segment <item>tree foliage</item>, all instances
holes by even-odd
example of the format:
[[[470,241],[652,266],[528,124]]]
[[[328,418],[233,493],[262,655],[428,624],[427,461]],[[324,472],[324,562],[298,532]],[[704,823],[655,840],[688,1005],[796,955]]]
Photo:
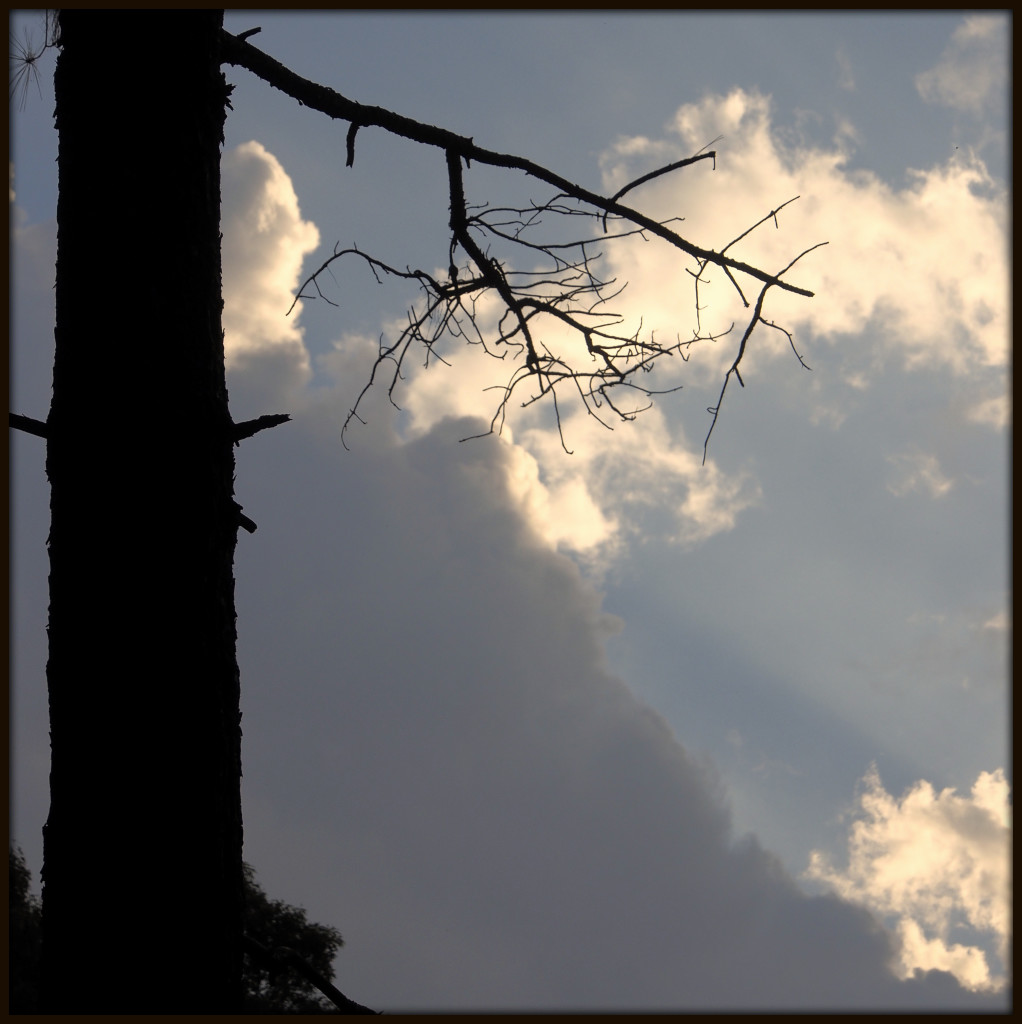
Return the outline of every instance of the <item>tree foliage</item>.
[[[31,875],[20,848],[11,843],[9,850],[9,1013],[36,1013],[40,975],[40,958],[42,935],[41,904],[30,891]]]
[[[314,1013],[337,1012],[337,1008],[321,994],[309,979],[308,972],[300,973],[290,958],[272,954],[274,950],[286,950],[296,955],[308,968],[327,980],[333,978],[333,958],[343,944],[342,936],[335,928],[308,921],[305,910],[268,897],[255,879],[254,869],[246,863],[244,867],[245,885],[244,933],[270,953],[270,957],[257,955],[253,946],[246,948],[243,965],[244,1011],[255,1013]]]
[[[305,910],[268,897],[257,881],[253,867],[244,864],[245,891],[244,934],[251,941],[243,960],[243,1012],[257,1014],[320,1014],[341,1012],[336,1002],[325,997],[309,977],[314,974],[327,983],[333,978],[333,959],[344,942],[338,929],[309,921]],[[12,844],[9,851],[10,1013],[37,1013],[42,930],[41,907],[38,898],[31,891],[31,872],[20,849]],[[295,964],[305,965],[304,972]]]

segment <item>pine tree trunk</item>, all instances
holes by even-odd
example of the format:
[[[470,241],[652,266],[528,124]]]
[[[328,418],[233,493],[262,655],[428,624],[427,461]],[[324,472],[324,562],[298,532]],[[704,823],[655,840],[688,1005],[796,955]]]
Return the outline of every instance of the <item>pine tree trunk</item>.
[[[218,63],[222,11],[64,11],[60,13],[62,45],[55,78],[59,168],[56,346],[46,465],[51,488],[49,655],[47,668],[51,729],[51,804],[43,838],[44,1012],[83,1013],[231,1013],[240,988],[241,850],[239,678],[235,650],[233,559],[237,525],[221,322],[219,154],[228,92]]]

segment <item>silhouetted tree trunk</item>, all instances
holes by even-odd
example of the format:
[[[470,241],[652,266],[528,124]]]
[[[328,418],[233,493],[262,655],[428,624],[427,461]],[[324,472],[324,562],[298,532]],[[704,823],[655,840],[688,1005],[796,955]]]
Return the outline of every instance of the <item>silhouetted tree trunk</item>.
[[[59,169],[56,340],[52,404],[47,422],[47,473],[51,488],[49,655],[47,668],[51,729],[51,805],[45,829],[43,879],[44,1011],[82,1013],[230,1013],[239,994],[242,869],[239,678],[235,652],[233,558],[238,518],[232,495],[234,459],[225,380],[221,312],[219,161],[227,93],[218,53],[222,11],[65,11],[60,12],[61,49],[55,78]]]
[[[761,289],[720,393],[737,371],[752,332],[761,319],[768,289],[813,295],[781,277],[816,245],[773,273],[723,254],[751,230],[719,249],[703,249],[620,199],[656,176],[716,157],[710,150],[647,173],[606,198],[524,158],[483,149],[470,138],[358,102],[297,75],[246,41],[258,28],[234,36],[221,32],[223,11],[60,11],[60,48],[55,80],[59,165],[56,343],[52,405],[46,424],[17,414],[11,425],[47,438],[47,472],[51,487],[49,658],[47,668],[51,731],[51,806],[44,834],[42,1011],[72,1013],[230,1013],[239,1006],[243,893],[239,678],[235,649],[233,557],[239,523],[251,529],[233,499],[233,442],[288,418],[277,414],[234,426],[228,410],[221,325],[219,167],[228,92],[220,63],[241,66],[309,108],[346,123],[347,165],[353,164],[358,130],[375,127],[431,148],[447,168],[450,204],[446,275],[391,267],[357,249],[338,249],[305,283],[311,287],[335,260],[355,256],[381,274],[418,281],[426,302],[391,347],[381,345],[378,365],[393,363],[395,385],[410,344],[432,345],[446,334],[464,337],[460,319],[489,291],[507,308],[488,351],[520,353],[489,429],[498,431],[511,394],[524,382],[551,399],[566,385],[595,417],[606,407],[624,421],[642,410],[614,406],[611,393],[655,395],[634,381],[659,358],[729,332],[662,344],[619,330],[617,315],[601,311],[615,282],[600,279],[588,234],[557,244],[527,239],[543,213],[556,220],[584,216],[601,226],[602,243],[645,231],[695,262],[697,283],[709,266],[720,266],[749,307],[735,274]],[[517,171],[557,190],[553,200],[519,209],[468,204],[463,175],[475,163]],[[584,360],[533,342],[538,317],[546,317],[586,345]],[[551,262],[542,282],[487,253],[491,242],[521,247],[532,266],[539,252]],[[774,222],[783,203],[753,226]]]

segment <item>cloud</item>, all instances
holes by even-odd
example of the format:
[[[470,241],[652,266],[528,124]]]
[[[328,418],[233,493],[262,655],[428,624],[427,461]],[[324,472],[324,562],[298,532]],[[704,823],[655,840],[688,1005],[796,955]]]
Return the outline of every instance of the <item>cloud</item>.
[[[902,497],[912,492],[921,491],[933,498],[940,498],[947,494],[954,485],[954,481],[945,476],[936,457],[922,452],[913,452],[888,456],[887,462],[896,468],[897,478],[888,485],[888,490],[897,497]]]
[[[1000,429],[1005,429],[1011,421],[1011,403],[1010,396],[1006,394],[1000,394],[977,403],[969,410],[968,417],[971,422]]]
[[[338,976],[360,999],[386,1009],[742,1008],[944,1006],[958,998],[934,977],[900,983],[888,969],[895,945],[871,915],[830,896],[805,896],[774,858],[752,841],[735,842],[718,781],[685,751],[662,718],[643,705],[607,667],[602,643],[616,625],[573,563],[540,543],[513,497],[510,446],[457,443],[476,423],[449,419],[411,441],[392,440],[345,453],[337,443],[335,413],[324,398],[283,430],[241,454],[246,506],[260,522],[260,531],[238,556],[240,649],[246,688],[246,848],[269,888],[341,927],[347,941]]]
[[[339,447],[339,425],[376,349],[373,340],[352,338],[330,355],[339,382],[314,393],[298,390],[290,369],[303,363],[301,336],[271,325],[228,369],[232,399],[258,392],[271,409],[294,409],[296,422],[246,441],[238,451],[238,495],[261,528],[241,538],[238,553],[239,650],[244,681],[246,851],[269,891],[342,928],[348,943],[338,962],[341,988],[379,1008],[651,1008],[990,1007],[939,970],[899,982],[887,967],[896,947],[872,914],[834,896],[807,896],[755,840],[735,841],[720,784],[606,665],[603,641],[620,623],[604,613],[599,593],[535,526],[545,517],[595,514],[561,510],[557,480],[537,492],[526,450],[509,444],[458,445],[479,418],[438,419],[415,434],[401,435],[381,413],[387,398],[377,393],[372,423],[351,454]],[[231,276],[227,299],[260,298],[251,280],[280,283],[306,250],[307,232],[269,231],[281,243],[269,266],[240,253],[252,277]],[[687,446],[652,417],[650,465],[682,503],[694,478]],[[693,496],[689,519],[711,525],[733,504],[722,477]],[[249,227],[269,191],[268,159],[241,168],[257,179],[231,223]],[[591,492],[609,503],[613,473],[594,461]],[[615,500],[640,505],[647,480],[637,472]],[[51,295],[53,234],[47,271],[40,267],[40,293]],[[619,459],[640,455],[638,434],[621,443]],[[528,512],[528,496],[553,496],[544,513]]]
[[[1003,771],[981,772],[968,796],[960,796],[951,787],[936,794],[929,782],[919,781],[898,800],[886,792],[874,765],[864,778],[864,788],[858,799],[860,815],[849,832],[849,866],[843,870],[833,868],[824,854],[813,851],[807,876],[824,882],[843,897],[895,921],[900,940],[900,973],[904,978],[933,968],[949,972],[971,990],[1001,990],[1007,983],[1006,975],[992,973],[980,942],[992,937],[1000,963],[1006,966],[1010,931],[1011,884],[1010,790]],[[952,942],[952,932],[969,941]]]
[[[701,442],[692,443],[678,427],[668,423],[659,407],[640,414],[634,422],[619,424],[611,417],[602,424],[568,395],[559,407],[560,432],[550,407],[539,403],[523,410],[517,398],[509,404],[499,443],[512,445],[513,453],[508,463],[514,497],[536,533],[552,546],[602,564],[620,547],[625,535],[637,536],[651,525],[650,515],[660,516],[656,531],[688,546],[733,528],[741,512],[759,501],[759,488],[749,471],[725,472],[711,458],[704,467]],[[513,369],[486,354],[480,346],[462,346],[454,353],[439,349],[451,362],[409,360],[403,368],[403,382],[394,397],[404,411],[404,436],[409,440],[423,436],[446,418],[473,418],[475,435],[487,429],[501,398],[493,384],[505,381]],[[378,345],[364,338],[345,335],[317,365],[320,371],[339,382],[347,376],[344,353],[352,348],[375,353]],[[496,302],[488,298],[478,305],[478,322],[483,331],[491,329],[500,313]],[[543,340],[555,350],[565,337],[552,327]],[[396,319],[386,325],[386,335],[392,342],[404,324]],[[361,444],[361,430],[348,436],[349,444]],[[389,376],[376,389],[385,391]]]
[[[297,362],[303,373],[308,373],[308,360],[298,322],[300,306],[288,317],[305,256],[319,245],[319,232],[314,224],[303,220],[291,180],[277,159],[259,143],[252,140],[224,153],[221,164],[223,187],[222,221],[223,231],[223,271],[225,348],[229,362],[265,348],[276,348]]]
[[[604,186],[611,192],[657,164],[696,152],[718,136],[716,170],[701,164],[653,181],[634,192],[634,202],[657,217],[684,216],[683,233],[698,244],[719,249],[788,198],[801,197],[779,214],[778,228],[766,223],[730,252],[752,264],[779,270],[810,244],[829,242],[790,270],[785,278],[817,293],[812,301],[779,293],[768,297],[767,314],[796,333],[841,343],[846,376],[858,384],[880,372],[887,357],[894,354],[909,370],[941,369],[979,385],[989,367],[1003,373],[1009,354],[1009,288],[1006,192],[976,156],[961,154],[935,167],[908,171],[908,185],[894,189],[869,171],[849,170],[853,134],[842,128],[831,145],[821,147],[775,129],[768,97],[738,89],[680,107],[664,140],[624,139],[603,156]],[[650,328],[686,335],[691,309],[691,281],[684,272],[687,262],[652,244],[633,241],[617,248],[612,270],[632,280],[624,302],[633,318],[641,312]],[[713,274],[713,284],[700,293],[704,321],[718,327],[748,319],[723,274]],[[765,353],[791,356],[789,343],[780,333],[761,330],[750,347],[749,365]],[[734,354],[734,345],[719,344],[707,366],[715,374]],[[683,368],[686,377],[695,374],[703,354],[693,349],[693,360]]]
[[[949,373],[961,380],[967,421],[1001,427],[1006,419],[1002,385],[1009,352],[1007,196],[979,159],[963,154],[942,165],[910,172],[907,186],[895,189],[867,171],[848,171],[855,130],[843,123],[830,146],[815,145],[774,128],[768,97],[737,90],[680,107],[663,137],[624,138],[603,155],[604,188],[611,193],[650,168],[700,149],[720,134],[716,172],[706,163],[651,182],[634,191],[634,204],[662,219],[682,214],[684,234],[699,244],[719,248],[791,196],[802,196],[778,216],[779,230],[768,222],[733,249],[734,256],[769,269],[784,267],[803,247],[829,240],[786,275],[818,293],[813,301],[774,293],[768,298],[767,316],[793,331],[796,348],[831,343],[847,387],[806,388],[813,421],[840,427],[851,404],[890,368]],[[760,488],[751,470],[702,464],[702,436],[690,439],[665,404],[686,401],[686,393],[661,400],[655,409],[609,432],[566,391],[558,408],[565,445],[575,453],[565,460],[548,403],[519,408],[519,398],[510,403],[503,438],[518,450],[508,465],[516,481],[515,495],[537,534],[556,547],[598,561],[620,549],[627,527],[693,545],[734,526],[743,511],[759,502]],[[405,411],[401,429],[409,439],[421,436],[446,417],[492,417],[501,396],[491,388],[509,378],[513,367],[459,341],[439,350],[453,365],[407,361],[395,399]],[[607,277],[630,282],[613,304],[632,330],[641,322],[659,337],[691,337],[695,322],[691,261],[656,241],[634,239],[608,248]],[[713,401],[748,316],[723,275],[713,274],[699,296],[704,333],[737,324],[730,337],[693,346],[689,361],[667,360],[649,382],[653,388],[684,386]],[[799,368],[785,335],[761,326],[745,357],[748,374],[780,355]],[[477,313],[483,332],[492,331],[501,310],[492,296],[480,302]],[[569,344],[560,325],[549,324],[542,339],[557,352]],[[399,317],[384,326],[393,341],[405,321]],[[354,337],[337,339],[336,350],[365,341]],[[947,482],[923,475],[939,491]]]
[[[983,113],[996,93],[1007,89],[1007,60],[1010,32],[1008,19],[1001,15],[973,15],[967,17],[954,32],[947,48],[936,66],[915,76],[916,89],[924,100],[974,114]]]
[[[981,625],[984,630],[999,631],[1007,631],[1010,627],[1010,620],[1006,611],[1000,611]]]
[[[741,511],[758,503],[761,490],[749,472],[724,473],[712,459],[703,466],[701,444],[692,444],[677,426],[669,424],[659,407],[643,413],[637,421],[609,432],[596,424],[582,411],[574,408],[564,419],[564,432],[571,440],[575,454],[565,460],[556,433],[534,426],[516,436],[519,442],[537,455],[551,487],[584,485],[596,506],[616,524],[618,539],[626,535],[634,539],[649,532],[684,545],[693,545],[733,528]]]
[[[633,512],[654,497],[681,501],[692,529],[715,529],[737,500],[726,479],[696,469],[694,457],[654,412],[644,433],[614,432],[611,455],[585,435],[582,475],[537,479],[557,440],[534,424],[516,429],[512,442],[457,443],[485,421],[414,404],[413,428],[400,433],[382,413],[387,397],[377,388],[366,411],[373,426],[345,453],[338,430],[376,353],[374,340],[351,336],[323,361],[325,386],[301,397],[292,425],[245,443],[239,451],[239,496],[261,527],[238,550],[239,653],[245,682],[246,850],[268,889],[342,928],[347,944],[338,964],[341,988],[384,1009],[876,1008],[981,1005],[940,971],[902,982],[888,969],[897,946],[872,915],[833,896],[808,896],[754,839],[735,841],[720,784],[607,666],[603,643],[619,626],[573,561],[551,549],[567,519],[604,534],[603,508]],[[249,393],[254,378],[272,404],[295,397],[287,378],[272,390],[274,346],[261,346],[229,368],[232,395]],[[581,419],[570,431],[595,429]]]

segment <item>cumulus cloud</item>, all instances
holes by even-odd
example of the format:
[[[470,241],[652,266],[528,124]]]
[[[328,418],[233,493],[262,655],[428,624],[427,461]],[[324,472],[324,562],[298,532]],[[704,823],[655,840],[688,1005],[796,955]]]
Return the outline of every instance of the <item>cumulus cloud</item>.
[[[313,223],[303,220],[292,182],[278,160],[259,143],[252,140],[224,153],[221,162],[222,185],[223,274],[225,347],[229,363],[255,350],[276,349],[281,356],[292,359],[305,375],[308,371],[308,359],[298,324],[299,305],[289,317],[285,316],[291,305],[305,256],[319,245],[319,232]]]
[[[802,197],[778,215],[779,231],[768,222],[730,251],[739,259],[778,271],[810,244],[829,242],[791,269],[785,278],[817,292],[813,301],[778,293],[768,298],[767,313],[796,332],[840,342],[867,331],[873,342],[845,353],[846,374],[858,384],[878,371],[886,354],[896,354],[909,369],[943,368],[965,379],[981,379],[984,368],[1005,368],[1009,354],[1007,200],[1004,185],[993,180],[979,158],[962,152],[941,165],[910,171],[907,185],[893,188],[868,171],[848,169],[854,133],[841,127],[830,146],[817,146],[782,133],[773,126],[770,98],[738,89],[725,96],[713,95],[679,109],[664,140],[624,139],[603,156],[604,184],[611,192],[658,164],[696,152],[721,135],[715,172],[702,164],[650,182],[635,193],[635,202],[659,217],[684,215],[683,234],[706,247],[720,248],[787,199]],[[656,330],[678,330],[678,319],[691,305],[683,262],[653,245],[636,242],[618,248],[613,270],[632,279],[626,298],[633,316],[643,315]],[[704,322],[725,326],[732,320],[743,323],[743,312],[723,274],[714,274],[714,285],[701,293]],[[751,345],[750,365],[760,353],[791,353],[786,337],[763,329]],[[715,374],[735,350],[718,344]]]
[[[851,394],[863,393],[893,362],[910,371],[938,370],[961,378],[969,421],[1001,427],[1008,417],[1003,397],[990,399],[992,380],[1002,380],[1009,353],[1007,206],[1005,191],[976,156],[961,154],[944,164],[910,172],[907,185],[895,189],[867,171],[848,171],[855,132],[843,123],[829,146],[814,145],[775,129],[768,97],[737,90],[680,107],[663,138],[625,137],[603,155],[604,188],[611,193],[650,168],[697,151],[721,134],[715,172],[705,163],[648,183],[634,192],[634,204],[660,218],[684,216],[683,233],[697,243],[718,249],[792,195],[802,198],[764,225],[733,249],[732,255],[768,269],[779,269],[811,243],[829,241],[788,272],[787,278],[818,293],[813,301],[773,292],[766,314],[791,330],[799,350],[822,339],[837,345],[847,398],[806,390],[813,421],[841,426]],[[502,439],[517,448],[508,466],[514,477],[516,498],[540,536],[555,547],[600,559],[621,545],[625,522],[653,528],[644,510],[668,507],[674,512],[654,525],[657,533],[690,545],[733,527],[742,511],[759,501],[759,486],[752,474],[702,463],[701,438],[690,438],[662,413],[663,406],[609,432],[565,394],[558,410],[570,459],[565,460],[547,405],[509,406]],[[422,436],[446,417],[477,417],[488,424],[512,367],[460,343],[450,365],[405,363],[406,381],[394,395],[405,411],[403,430],[409,439]],[[609,247],[607,275],[630,283],[613,305],[633,328],[640,323],[661,337],[690,337],[696,325],[690,261],[659,243],[636,240]],[[729,337],[692,346],[690,360],[668,360],[650,382],[653,387],[715,388],[730,363],[747,316],[723,274],[712,274],[699,296],[703,333],[737,324]],[[780,354],[797,366],[785,335],[761,326],[745,358],[749,372]],[[914,485],[944,494],[950,482],[931,467],[916,466]],[[493,299],[481,301],[476,313],[483,332],[491,330],[501,310]],[[566,342],[555,323],[543,337],[554,348]],[[287,224],[301,224],[296,202],[289,199]],[[399,318],[384,326],[394,339],[405,323]],[[339,339],[338,352],[365,339]],[[304,248],[292,239],[293,265]],[[294,270],[276,275],[293,287]],[[271,156],[249,156],[262,169]],[[275,185],[273,190],[293,196],[290,186]]]
[[[761,491],[751,474],[743,472],[725,473],[711,460],[703,466],[701,444],[692,444],[678,427],[669,425],[658,407],[643,413],[636,422],[609,432],[575,409],[564,418],[564,431],[571,440],[575,451],[569,460],[562,455],[558,434],[533,426],[519,434],[520,443],[536,454],[545,471],[549,487],[584,486],[596,505],[618,525],[618,535],[641,536],[652,524],[649,517],[671,509],[670,518],[655,525],[655,534],[689,546],[734,527],[740,512],[758,502]]]
[[[983,112],[996,92],[1006,90],[1010,31],[1008,18],[1002,15],[969,15],[954,32],[947,48],[936,66],[916,76],[915,83],[920,96],[926,101],[947,106],[957,110],[978,114]]]
[[[656,408],[641,413],[634,422],[621,424],[611,417],[602,424],[567,393],[558,407],[559,428],[550,404],[538,403],[522,409],[518,396],[508,406],[498,442],[513,447],[508,465],[514,497],[536,533],[552,546],[586,557],[593,564],[602,563],[620,547],[626,533],[637,536],[650,524],[649,514],[661,515],[656,533],[690,545],[733,528],[741,512],[758,501],[760,490],[750,472],[725,472],[710,458],[704,467],[701,441],[693,443]],[[445,362],[406,361],[396,399],[405,413],[404,436],[410,440],[422,436],[447,418],[458,417],[475,420],[474,435],[486,430],[500,401],[502,385],[514,369],[475,346],[462,346]],[[376,352],[376,342],[347,335],[336,343],[333,352],[320,360],[319,369],[339,382],[348,374],[341,369],[348,349]],[[477,321],[482,331],[492,330],[501,311],[496,301],[489,297],[477,305]],[[567,343],[561,330],[552,326],[543,339],[553,349]],[[394,339],[404,324],[395,319],[387,325],[387,337]],[[351,438],[352,444],[360,444],[361,432]],[[378,390],[386,389],[388,376]]]
[[[456,443],[483,425],[456,369],[418,376],[403,433],[386,417],[384,389],[371,394],[366,412],[373,425],[346,454],[338,430],[376,354],[375,340],[352,336],[322,360],[324,387],[294,405],[295,423],[238,452],[244,502],[261,523],[257,544],[238,551],[240,654],[246,685],[246,832],[249,855],[272,890],[340,924],[347,938],[339,979],[357,978],[357,997],[386,1009],[948,1007],[967,997],[942,970],[901,983],[889,969],[895,943],[873,916],[833,896],[808,897],[756,841],[735,842],[719,784],[607,667],[603,643],[620,626],[573,562],[552,550],[597,548],[666,501],[678,507],[688,539],[729,527],[736,509],[758,498],[754,482],[708,471],[654,409],[641,431],[608,433],[574,411],[563,424],[581,455],[566,458],[555,433],[525,419],[504,442]],[[232,396],[277,379],[270,403],[295,397],[276,360],[292,355],[299,338],[257,346],[229,368]],[[285,231],[279,264],[298,265],[303,242]],[[484,373],[469,357],[466,376]]]
[[[968,796],[960,796],[952,787],[937,793],[927,781],[917,782],[899,800],[886,792],[874,765],[864,778],[864,788],[858,799],[859,814],[849,833],[849,862],[846,869],[834,868],[822,852],[813,851],[807,876],[825,883],[844,898],[863,905],[894,922],[900,939],[899,972],[904,978],[931,969],[946,970],[971,990],[1001,990],[1009,983],[1005,974],[992,972],[982,941],[992,938],[997,957],[1006,967],[1010,934],[1011,882],[1010,790],[1003,771],[981,772]]]
[[[716,172],[703,163],[643,185],[634,193],[636,205],[660,218],[685,216],[681,231],[696,243],[719,249],[792,195],[802,198],[765,224],[732,250],[733,256],[772,270],[783,267],[805,247],[825,239],[830,245],[811,254],[786,277],[817,292],[813,301],[774,292],[768,299],[766,315],[792,330],[799,350],[822,339],[841,346],[838,357],[847,385],[846,397],[807,391],[814,421],[841,426],[850,395],[862,392],[893,364],[912,372],[935,369],[961,379],[970,422],[1002,427],[1008,416],[1004,395],[990,399],[992,381],[1002,382],[1010,348],[1006,193],[976,156],[963,154],[932,168],[909,171],[907,184],[896,189],[869,172],[848,170],[855,130],[843,123],[830,146],[813,145],[775,129],[768,97],[736,90],[681,107],[663,138],[633,137],[622,139],[602,157],[605,190],[612,193],[646,170],[703,148],[720,134]],[[733,527],[738,515],[759,498],[754,478],[702,467],[700,444],[654,411],[610,433],[566,399],[559,409],[566,442],[575,454],[565,461],[540,409],[512,410],[507,436],[528,456],[518,465],[538,531],[565,549],[591,553],[620,543],[622,524],[642,522],[641,505],[652,500],[675,508],[673,524],[660,523],[659,532],[691,544]],[[696,328],[690,262],[657,242],[636,239],[608,247],[608,275],[630,283],[613,305],[629,322],[666,337],[690,337]],[[445,415],[493,415],[494,364],[477,349],[458,353],[454,366],[415,373],[406,402],[414,431],[427,430]],[[692,346],[690,359],[665,361],[652,386],[714,388],[729,365],[748,315],[723,274],[713,274],[699,296],[702,333],[737,325],[729,337]],[[891,486],[900,494],[919,487],[938,497],[952,485],[930,456],[898,458],[902,477]],[[761,326],[745,358],[750,372],[778,354],[796,363],[786,336]],[[483,328],[498,312],[484,304],[480,309]],[[755,295],[755,284],[745,281],[746,294]]]
[[[636,506],[658,473],[696,530],[726,526],[728,510],[754,495],[711,473],[696,475],[688,447],[652,416],[644,455],[642,434],[621,434],[622,484],[614,497],[614,472],[594,457],[582,493],[555,479],[540,485],[527,448],[514,444],[458,445],[458,439],[479,428],[479,418],[439,419],[401,438],[380,415],[351,455],[340,450],[337,427],[375,349],[372,339],[351,339],[331,356],[344,382],[298,404],[295,423],[239,448],[239,494],[261,526],[238,550],[240,653],[244,678],[246,844],[268,889],[342,927],[348,943],[338,966],[342,988],[380,1008],[901,1008],[985,1006],[939,969],[901,983],[887,969],[895,947],[873,915],[834,896],[808,897],[756,841],[735,842],[719,784],[607,667],[602,642],[617,625],[573,563],[550,549],[567,516],[588,523],[595,538],[617,527],[599,520],[616,501]],[[236,321],[237,334],[254,342],[231,357],[231,396],[262,388],[275,407],[295,392],[282,368],[302,365],[301,338],[274,304],[267,326]],[[262,301],[254,280],[282,293],[312,241],[294,205],[269,214],[267,237],[280,243],[265,263],[238,253],[248,272],[229,281],[228,298]],[[287,195],[258,150],[237,176],[249,201],[224,231],[252,230],[266,197]],[[40,290],[52,295],[52,237],[48,265]]]
[[[336,442],[334,411],[324,401],[301,412],[289,429],[241,453],[247,505],[260,517],[259,545],[238,550],[240,648],[246,685],[246,843],[267,887],[341,925],[348,943],[339,963],[341,984],[356,978],[358,998],[388,1010],[907,1007],[963,1005],[943,973],[900,983],[888,969],[895,943],[871,915],[833,896],[805,896],[774,858],[750,840],[736,843],[718,781],[680,745],[669,727],[608,670],[602,644],[617,624],[603,613],[599,595],[570,560],[540,542],[514,499],[511,445],[458,445],[473,421],[446,420],[411,441],[393,438],[345,454]]]
[[[768,97],[737,90],[680,107],[663,138],[624,138],[603,155],[604,186],[611,193],[653,166],[695,152],[720,134],[716,172],[705,163],[645,184],[635,191],[635,204],[661,218],[683,215],[683,232],[697,243],[717,248],[736,237],[785,199],[802,196],[772,223],[766,223],[731,251],[737,257],[770,269],[781,268],[808,244],[830,241],[789,271],[788,278],[817,292],[813,301],[774,292],[768,299],[767,315],[791,330],[799,350],[822,339],[835,344],[846,386],[844,397],[808,386],[811,420],[841,426],[849,405],[895,362],[910,372],[926,369],[953,374],[962,381],[967,421],[1001,428],[1009,416],[1005,397],[990,393],[1002,381],[1009,354],[1007,195],[976,156],[961,154],[941,165],[909,172],[908,184],[896,189],[869,172],[848,170],[855,132],[843,123],[829,146],[815,145],[775,129]],[[517,447],[508,469],[514,474],[516,498],[547,543],[598,560],[621,545],[625,522],[651,528],[643,509],[671,507],[674,513],[656,524],[657,533],[691,544],[732,528],[743,510],[757,503],[760,489],[752,474],[701,465],[701,444],[656,410],[610,432],[565,395],[559,410],[565,445],[575,453],[567,461],[553,431],[549,406],[510,407],[502,439]],[[513,368],[460,343],[450,365],[405,363],[406,380],[394,396],[405,411],[403,426],[407,438],[419,437],[447,417],[477,417],[488,423],[501,397],[492,387],[505,381]],[[630,281],[614,306],[629,322],[664,336],[690,337],[696,321],[689,261],[656,242],[634,240],[609,248],[608,276]],[[279,338],[301,360],[300,331],[279,316],[291,296],[301,258],[315,243],[315,229],[302,223],[289,181],[272,156],[257,148],[246,151],[247,168],[274,211],[278,245],[258,301],[272,301]],[[724,276],[715,273],[699,294],[703,332],[737,324],[730,337],[693,346],[689,361],[669,360],[650,383],[655,387],[715,388],[733,357],[747,315]],[[750,373],[779,354],[797,364],[784,334],[761,327],[745,358]],[[916,460],[892,486],[899,493],[918,486],[937,496],[951,483],[935,466]],[[481,301],[477,311],[482,331],[492,330],[500,311],[496,300]],[[543,338],[554,348],[566,341],[554,324]],[[259,341],[261,326],[228,330]],[[405,323],[398,318],[385,326],[387,337],[396,337]],[[245,214],[247,226],[266,222],[265,213]],[[365,344],[364,339],[341,338],[336,349]],[[242,260],[261,247],[239,246]]]
[[[953,1006],[966,996],[940,972],[902,983],[889,971],[894,942],[871,915],[832,896],[809,897],[755,841],[735,842],[719,783],[679,745],[670,728],[607,669],[603,643],[621,624],[602,610],[600,595],[555,545],[575,550],[606,544],[624,519],[673,501],[692,536],[729,527],[735,509],[756,499],[755,483],[706,470],[654,410],[642,431],[606,433],[575,412],[564,424],[582,454],[573,470],[554,433],[526,420],[504,442],[456,443],[485,421],[463,413],[456,369],[414,379],[447,394],[447,417],[439,415],[439,396],[416,399],[403,434],[382,414],[387,396],[378,388],[365,411],[373,423],[348,453],[339,445],[339,428],[376,353],[372,338],[348,337],[323,360],[325,387],[294,404],[295,422],[238,452],[242,499],[259,521],[258,544],[238,547],[239,652],[246,684],[246,849],[268,887],[343,927],[347,942],[338,979],[355,979],[358,998],[387,1009],[888,1007]],[[271,404],[295,396],[278,359],[292,359],[300,334],[256,346],[229,367],[232,396],[265,386]],[[304,248],[302,233],[283,231],[273,267],[297,267]],[[262,185],[246,193],[258,210],[273,163],[256,153]],[[235,294],[249,295],[254,286],[242,275]],[[240,207],[241,224],[258,222]]]

